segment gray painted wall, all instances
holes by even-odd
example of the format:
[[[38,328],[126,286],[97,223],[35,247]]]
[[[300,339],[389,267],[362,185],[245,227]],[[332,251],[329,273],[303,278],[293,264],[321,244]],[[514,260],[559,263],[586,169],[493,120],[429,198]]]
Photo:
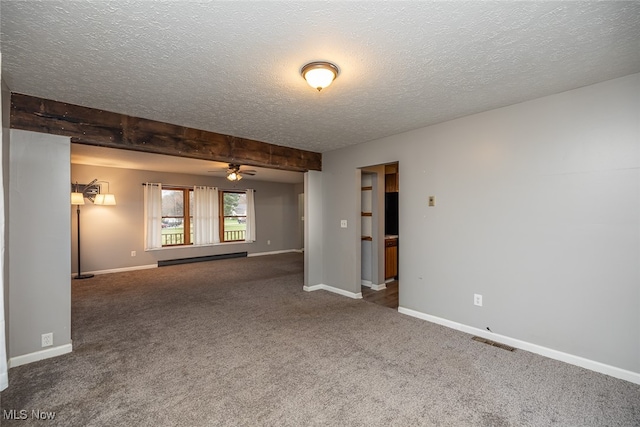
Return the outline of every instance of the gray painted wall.
[[[312,200],[322,193],[322,235],[315,234],[311,244],[322,247],[322,257],[311,258],[307,268],[322,269],[318,276],[325,284],[358,293],[356,248],[360,246],[356,232],[358,189],[355,168],[400,161],[400,235],[403,243],[400,259],[400,306],[481,329],[488,327],[496,333],[632,371],[640,373],[640,125],[640,73],[629,76],[432,126],[324,154],[321,181],[305,194]],[[484,307],[473,306],[473,293],[484,295]],[[436,196],[436,208],[426,206],[429,195]],[[350,228],[340,229],[340,219],[348,219]]]
[[[2,165],[3,181],[4,207],[4,254],[3,265],[4,303],[6,350],[7,358],[9,355],[9,325],[10,321],[9,316],[9,267],[10,251],[8,250],[10,237],[9,234],[9,204],[10,154],[9,150],[10,132],[10,91],[3,79],[1,81],[1,96],[2,138]]]
[[[289,184],[244,180],[234,185],[224,178],[101,167],[72,164],[71,169],[71,182],[87,183],[96,178],[102,181],[109,181],[110,191],[116,195],[117,206],[96,206],[89,202],[81,207],[81,260],[83,272],[99,271],[156,264],[160,260],[192,257],[234,252],[258,253],[285,250],[299,249],[297,218],[298,201],[294,184]],[[191,186],[196,185],[217,186],[222,189],[255,189],[256,215],[256,242],[225,244],[213,246],[172,248],[145,252],[143,240],[143,182],[160,182],[166,184]],[[72,217],[72,271],[77,273],[76,230],[76,218],[75,213]],[[136,257],[131,257],[131,251],[136,251]]]
[[[304,239],[305,243],[304,252],[304,286],[308,287],[323,284],[323,271],[324,267],[323,256],[324,232],[323,226],[324,218],[323,189],[323,173],[316,171],[310,171],[305,173],[304,184],[305,204]]]
[[[41,351],[41,334],[53,332],[53,348],[71,343],[70,240],[70,139],[65,137],[15,130],[10,131],[10,218],[9,231],[11,236],[9,250],[11,254],[9,268],[9,315],[10,323],[9,342],[9,358]]]
[[[298,225],[298,244],[297,244],[299,248],[304,248],[304,192],[304,182],[302,183],[294,185],[294,192],[298,198],[298,207],[296,220]]]

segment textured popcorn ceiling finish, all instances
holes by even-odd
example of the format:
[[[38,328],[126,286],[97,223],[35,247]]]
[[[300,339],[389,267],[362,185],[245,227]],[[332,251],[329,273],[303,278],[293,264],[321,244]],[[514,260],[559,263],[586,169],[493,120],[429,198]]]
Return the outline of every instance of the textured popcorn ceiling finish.
[[[446,120],[614,78],[640,71],[640,2],[265,2],[108,1],[98,2],[44,1],[1,1],[3,77],[12,91],[282,145],[322,152],[410,130]],[[300,67],[313,60],[331,60],[342,70],[333,85],[319,93],[308,86],[299,73]]]

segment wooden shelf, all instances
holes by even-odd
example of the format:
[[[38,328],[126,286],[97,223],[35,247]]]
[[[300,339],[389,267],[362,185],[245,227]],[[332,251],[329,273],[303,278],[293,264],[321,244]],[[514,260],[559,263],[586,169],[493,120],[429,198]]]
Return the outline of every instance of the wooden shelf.
[[[373,240],[371,236],[362,236],[361,240],[366,241],[371,241]]]
[[[394,174],[386,174],[385,177],[385,192],[397,192],[399,191],[398,186],[398,176],[395,172]]]
[[[362,191],[373,190],[373,187],[371,186],[363,186],[361,189]]]
[[[366,217],[370,217],[372,216],[372,212],[361,212],[361,216]]]

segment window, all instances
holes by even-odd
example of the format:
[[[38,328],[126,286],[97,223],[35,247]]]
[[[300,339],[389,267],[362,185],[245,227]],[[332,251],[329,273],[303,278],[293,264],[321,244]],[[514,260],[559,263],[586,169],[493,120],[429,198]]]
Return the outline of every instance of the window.
[[[220,200],[219,204],[220,208],[220,241],[225,242],[246,241],[247,219],[247,195],[245,191],[219,191]]]
[[[162,246],[192,245],[193,240],[193,217],[191,213],[193,210],[193,193],[192,189],[182,188],[162,187],[162,218],[161,222],[162,232]]]
[[[144,234],[145,250],[153,250],[165,247],[172,247],[200,245],[212,245],[229,242],[244,242],[251,243],[256,241],[255,210],[255,193],[254,189],[224,191],[214,187],[196,186],[192,189],[188,187],[169,186],[163,187],[161,183],[148,183],[144,184]]]

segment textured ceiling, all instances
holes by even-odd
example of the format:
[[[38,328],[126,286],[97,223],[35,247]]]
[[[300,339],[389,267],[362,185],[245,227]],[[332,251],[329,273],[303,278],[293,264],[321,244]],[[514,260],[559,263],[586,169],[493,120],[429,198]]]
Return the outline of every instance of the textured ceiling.
[[[150,1],[2,1],[0,5],[2,40],[2,75],[12,91],[282,145],[322,152],[402,132],[458,117],[614,78],[640,71],[640,2],[238,2]],[[320,93],[309,87],[299,75],[300,67],[311,60],[331,60],[342,70],[334,84]]]

